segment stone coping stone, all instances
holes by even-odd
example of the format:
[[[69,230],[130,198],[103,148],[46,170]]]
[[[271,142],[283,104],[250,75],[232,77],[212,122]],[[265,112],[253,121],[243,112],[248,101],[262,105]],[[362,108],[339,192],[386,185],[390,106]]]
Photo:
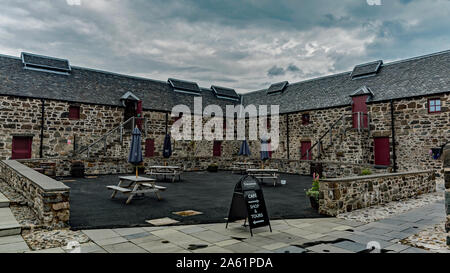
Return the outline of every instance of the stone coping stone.
[[[378,174],[362,176],[356,176],[339,178],[325,179],[320,180],[320,182],[330,183],[331,182],[335,183],[338,182],[349,182],[362,180],[366,180],[380,178],[389,177],[402,176],[418,174],[430,173],[434,172],[431,170],[423,170],[419,171],[411,171],[407,172]]]
[[[58,181],[40,173],[28,167],[17,161],[13,160],[4,160],[1,162],[14,170],[19,174],[29,179],[33,183],[42,189],[47,192],[54,191],[69,191],[71,188]]]

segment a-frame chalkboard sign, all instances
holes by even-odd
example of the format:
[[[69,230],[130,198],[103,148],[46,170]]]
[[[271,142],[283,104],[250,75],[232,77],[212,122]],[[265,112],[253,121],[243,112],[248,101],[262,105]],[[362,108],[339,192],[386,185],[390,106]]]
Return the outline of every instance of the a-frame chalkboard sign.
[[[267,226],[269,226],[271,233],[272,231],[262,189],[260,185],[256,179],[250,176],[243,176],[235,187],[231,204],[227,221],[226,228],[228,227],[228,223],[244,219],[248,219],[249,226],[251,235],[253,236],[252,229]]]

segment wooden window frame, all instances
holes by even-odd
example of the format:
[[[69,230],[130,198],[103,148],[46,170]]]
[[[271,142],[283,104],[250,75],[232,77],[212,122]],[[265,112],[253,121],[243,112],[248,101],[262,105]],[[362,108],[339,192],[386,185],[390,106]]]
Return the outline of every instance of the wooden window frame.
[[[434,114],[441,113],[442,111],[442,100],[439,98],[430,98],[429,100],[428,98],[427,109],[429,114]],[[439,105],[438,105],[435,103],[434,104],[433,106],[431,104],[431,102],[440,102],[439,103]],[[439,108],[439,110],[437,112],[436,107],[438,106]],[[434,111],[431,110],[431,107],[433,107],[435,108],[434,109]]]

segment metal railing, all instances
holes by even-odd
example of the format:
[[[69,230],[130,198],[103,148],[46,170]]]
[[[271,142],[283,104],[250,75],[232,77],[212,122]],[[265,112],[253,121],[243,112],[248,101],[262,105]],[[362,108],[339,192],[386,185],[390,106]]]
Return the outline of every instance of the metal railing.
[[[357,129],[360,133],[362,129],[366,129],[370,131],[370,114],[368,113],[359,112],[355,112],[351,114],[344,114],[337,119],[329,128],[319,139],[316,143],[307,150],[306,153],[301,155],[301,159],[305,158],[306,156],[306,160],[310,160],[310,155],[312,150],[318,145],[319,153],[322,145],[322,141],[328,134],[330,138],[330,145],[334,144],[333,143],[333,137],[332,130],[347,116],[351,116],[353,120],[354,115],[357,115]],[[367,127],[364,126],[365,115],[366,117],[367,115]]]
[[[104,152],[106,155],[107,147],[107,140],[109,136],[113,135],[113,133],[118,132],[119,134],[119,140],[122,146],[123,144],[123,137],[125,133],[127,125],[131,125],[130,128],[135,128],[135,127],[139,122],[137,121],[142,121],[141,126],[143,125],[143,135],[145,136],[147,133],[147,125],[146,118],[145,118],[132,117],[125,121],[126,122],[121,122],[118,126],[112,129],[93,142],[91,143],[87,146],[82,148],[75,152],[76,155],[80,155],[86,152],[88,157],[90,156],[91,150],[94,146],[102,142],[103,142],[104,148],[103,146]]]

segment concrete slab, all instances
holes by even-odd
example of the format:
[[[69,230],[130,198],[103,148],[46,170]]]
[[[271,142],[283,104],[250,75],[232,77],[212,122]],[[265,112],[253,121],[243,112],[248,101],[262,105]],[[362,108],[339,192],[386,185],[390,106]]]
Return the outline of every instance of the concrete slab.
[[[330,244],[320,244],[310,247],[306,248],[306,250],[316,253],[353,253],[355,252],[346,249],[337,247]]]
[[[12,213],[9,207],[3,207],[5,208],[0,208],[0,237],[8,236],[17,235],[21,233],[21,228],[19,224]]]
[[[113,244],[102,247],[109,253],[147,253],[148,251],[130,242],[123,242],[125,243]]]
[[[11,201],[7,198],[0,192],[0,208],[2,208],[9,207],[10,202]]]

